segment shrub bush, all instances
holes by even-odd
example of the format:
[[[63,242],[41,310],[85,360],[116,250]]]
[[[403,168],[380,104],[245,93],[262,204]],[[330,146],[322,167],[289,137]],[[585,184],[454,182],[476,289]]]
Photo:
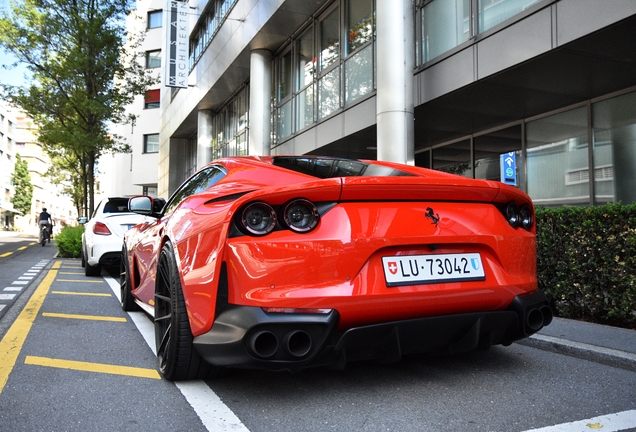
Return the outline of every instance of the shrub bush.
[[[537,209],[537,271],[539,286],[550,298],[552,308],[558,316],[636,329],[636,203],[631,205],[611,204],[600,207],[547,209]]]
[[[81,237],[84,231],[84,226],[82,225],[75,227],[65,226],[55,238],[55,243],[58,249],[59,256],[65,258],[79,258],[81,249]]]

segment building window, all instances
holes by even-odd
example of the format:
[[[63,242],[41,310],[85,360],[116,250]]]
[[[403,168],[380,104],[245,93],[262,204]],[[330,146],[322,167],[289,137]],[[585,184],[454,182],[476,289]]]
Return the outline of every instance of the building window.
[[[420,9],[421,35],[421,54],[422,64],[448,51],[469,39],[472,33],[470,26],[470,0],[433,0]]]
[[[248,87],[246,86],[231,99],[215,116],[212,123],[213,130],[212,149],[212,159],[217,159],[222,157],[248,155],[249,147],[248,139],[249,133],[248,127],[249,97]]]
[[[149,11],[147,17],[147,28],[149,29],[158,28],[162,27],[162,12],[161,10],[157,10],[155,11]]]
[[[582,107],[527,123],[526,130],[527,154],[527,192],[537,205],[590,205],[590,199],[588,147],[587,107]]]
[[[544,0],[420,0],[416,14],[419,34],[418,39],[420,45],[418,49],[419,63],[423,64],[449,51],[479,34],[523,12],[528,8]]]
[[[159,108],[160,106],[160,89],[152,89],[154,90],[149,90],[145,92],[144,107],[146,109],[155,108]]]
[[[374,38],[374,15],[373,0],[350,0],[346,2],[345,55],[345,97],[344,101],[346,105],[373,91],[373,80],[374,68],[373,61],[374,55],[372,42]]]
[[[318,90],[318,115],[319,119],[325,118],[340,108],[340,16],[340,8],[336,7],[325,15],[319,22],[319,56],[318,63],[319,67]]]
[[[161,50],[154,50],[152,51],[147,51],[146,54],[146,68],[150,69],[151,68],[157,68],[161,67]]]
[[[314,28],[312,26],[302,34],[296,42],[296,63],[299,66],[295,72],[296,76],[295,98],[296,104],[296,116],[297,130],[301,130],[314,122],[314,88],[316,60],[314,52]]]
[[[157,153],[159,150],[159,134],[148,134],[144,135],[144,153]]]
[[[195,27],[191,33],[191,37],[189,43],[190,48],[189,55],[189,66],[191,71],[199,60],[205,50],[216,34],[234,5],[239,0],[211,0],[206,3],[209,5],[199,19]]]
[[[479,0],[478,5],[479,27],[479,32],[483,32],[516,15],[522,12],[532,5],[542,1],[540,0]]]
[[[595,204],[604,204],[608,202],[621,202],[626,204],[636,202],[636,138],[636,92],[634,92],[596,103],[592,107],[592,118],[594,119],[593,132],[594,180]]]

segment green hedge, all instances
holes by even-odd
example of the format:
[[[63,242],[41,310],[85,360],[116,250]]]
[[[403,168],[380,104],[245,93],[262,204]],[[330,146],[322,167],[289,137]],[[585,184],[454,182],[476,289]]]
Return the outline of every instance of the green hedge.
[[[611,204],[600,207],[547,209],[537,209],[537,269],[539,286],[550,298],[552,308],[558,316],[636,329],[636,203],[631,205]]]
[[[55,243],[58,249],[59,256],[65,258],[79,258],[81,249],[81,237],[85,227],[81,225],[76,227],[65,226],[55,237]]]

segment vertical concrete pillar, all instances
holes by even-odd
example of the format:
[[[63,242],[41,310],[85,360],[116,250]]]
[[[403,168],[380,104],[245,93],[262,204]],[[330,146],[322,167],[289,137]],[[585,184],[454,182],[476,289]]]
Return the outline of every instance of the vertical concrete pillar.
[[[249,132],[249,155],[269,155],[271,146],[271,53],[266,50],[256,50],[251,53],[250,69]]]
[[[212,157],[213,124],[213,112],[209,110],[199,110],[198,115],[197,142],[197,155],[196,160],[197,165],[196,168],[199,169],[211,161]]]
[[[377,0],[376,42],[377,52],[377,115],[377,159],[414,165],[414,93],[413,72],[415,64],[414,13],[412,0]]]

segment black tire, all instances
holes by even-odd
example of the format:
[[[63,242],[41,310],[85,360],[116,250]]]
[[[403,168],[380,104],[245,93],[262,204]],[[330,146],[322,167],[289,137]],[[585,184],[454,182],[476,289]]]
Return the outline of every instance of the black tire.
[[[127,312],[138,311],[141,309],[135,301],[131,291],[132,288],[131,281],[126,248],[124,247],[122,251],[120,267],[120,278],[121,300],[122,309]]]
[[[85,268],[86,264],[84,253],[84,248],[82,247],[80,252],[81,262],[81,267],[84,268]]]
[[[193,345],[193,337],[190,327],[180,281],[178,269],[171,244],[166,242],[161,251],[158,264],[155,294],[155,334],[157,355],[160,371],[165,378],[172,381],[183,380],[199,379],[220,373],[220,368],[211,365],[203,360]]]
[[[85,273],[85,276],[100,276],[101,274],[101,267],[99,264],[94,266],[91,265],[86,261],[84,269]]]

